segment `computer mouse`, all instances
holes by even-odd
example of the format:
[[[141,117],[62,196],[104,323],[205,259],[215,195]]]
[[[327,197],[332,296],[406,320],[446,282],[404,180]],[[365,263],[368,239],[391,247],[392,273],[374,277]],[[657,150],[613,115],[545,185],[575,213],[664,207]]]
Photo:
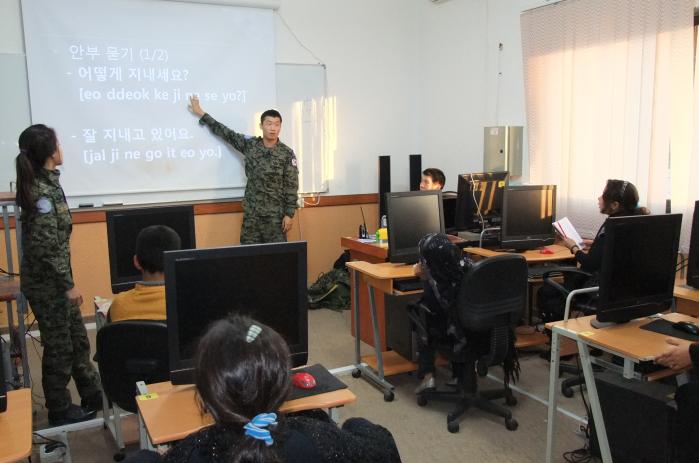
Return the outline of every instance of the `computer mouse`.
[[[310,389],[316,387],[316,381],[314,377],[310,374],[306,372],[300,372],[292,374],[291,378],[293,386],[302,389]]]
[[[681,321],[672,324],[673,328],[677,329],[686,333],[694,335],[699,335],[699,326],[689,321]]]
[[[550,249],[546,247],[543,247],[539,250],[540,254],[553,254],[554,252]]]

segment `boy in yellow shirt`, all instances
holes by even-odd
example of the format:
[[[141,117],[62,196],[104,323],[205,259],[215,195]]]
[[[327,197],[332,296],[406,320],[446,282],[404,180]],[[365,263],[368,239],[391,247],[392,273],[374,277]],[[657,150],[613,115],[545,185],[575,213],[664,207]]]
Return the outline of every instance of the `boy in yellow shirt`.
[[[164,266],[163,251],[180,250],[181,242],[179,235],[171,228],[163,225],[155,225],[144,228],[138,235],[136,245],[136,254],[133,258],[134,266],[142,272],[143,279],[135,285],[134,289],[120,293],[114,298],[109,312],[109,316],[112,322],[124,320],[166,320],[166,310],[164,276]]]

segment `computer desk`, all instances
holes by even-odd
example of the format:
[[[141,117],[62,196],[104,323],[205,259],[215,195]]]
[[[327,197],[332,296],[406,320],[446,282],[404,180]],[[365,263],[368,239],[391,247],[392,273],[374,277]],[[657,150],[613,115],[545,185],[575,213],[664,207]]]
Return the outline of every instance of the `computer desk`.
[[[31,389],[27,388],[7,392],[7,411],[0,414],[0,463],[9,463],[21,460],[30,456],[32,448],[32,412]]]
[[[142,449],[153,449],[155,445],[161,445],[180,440],[193,433],[214,423],[212,417],[208,414],[202,413],[197,402],[195,385],[184,385],[174,386],[170,381],[147,385],[149,394],[145,396],[137,396],[137,403],[139,415],[139,422],[140,444]],[[356,396],[346,387],[339,390],[294,400],[285,401],[280,408],[280,413],[290,413],[315,409],[328,409],[330,416],[336,423],[339,419],[338,408],[356,401]]]
[[[691,287],[686,284],[686,278],[678,276],[675,281],[674,294],[676,301],[676,308],[677,312],[699,317],[699,289]]]
[[[420,293],[422,290],[405,292],[395,290],[393,284],[394,280],[416,278],[411,265],[387,263],[373,263],[361,261],[347,262],[347,267],[351,270],[353,285],[353,322],[355,342],[355,370],[352,375],[356,377],[362,376],[383,391],[385,401],[392,401],[394,397],[394,386],[385,380],[385,376],[393,375],[416,370],[416,365],[393,351],[384,352],[385,341],[379,326],[376,299],[376,289],[385,294],[403,295]],[[362,338],[359,301],[361,287],[367,287],[370,319],[373,333],[375,356],[360,357],[360,346]]]
[[[560,345],[561,337],[574,340],[577,344],[601,452],[603,463],[611,463],[612,459],[595,382],[589,348],[597,348],[623,358],[625,363],[621,370],[624,377],[629,378],[645,379],[633,370],[637,362],[652,360],[667,349],[666,338],[669,336],[641,329],[641,326],[651,321],[650,317],[633,320],[628,323],[597,329],[590,325],[595,316],[582,317],[549,323],[545,326],[552,331],[547,434],[546,463],[554,463],[554,441],[557,417],[558,387],[558,373],[560,362]],[[670,321],[695,320],[692,316],[676,313],[669,313],[661,316]]]

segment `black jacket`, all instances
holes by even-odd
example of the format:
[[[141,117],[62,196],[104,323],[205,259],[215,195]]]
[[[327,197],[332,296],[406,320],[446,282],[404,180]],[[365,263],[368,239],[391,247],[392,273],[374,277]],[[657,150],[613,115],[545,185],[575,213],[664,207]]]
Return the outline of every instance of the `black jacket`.
[[[277,432],[273,433],[275,447],[281,460],[288,463],[338,463],[342,462],[383,463],[397,463],[401,461],[396,445],[389,431],[362,418],[349,418],[341,428],[331,422],[325,413],[317,412],[303,415],[289,416],[281,421]],[[128,463],[199,463],[220,462],[225,463],[230,455],[235,453],[235,448],[240,439],[250,439],[243,435],[240,429],[235,430],[218,425],[214,425],[196,432],[179,442],[163,455],[150,451],[141,451],[129,458]]]

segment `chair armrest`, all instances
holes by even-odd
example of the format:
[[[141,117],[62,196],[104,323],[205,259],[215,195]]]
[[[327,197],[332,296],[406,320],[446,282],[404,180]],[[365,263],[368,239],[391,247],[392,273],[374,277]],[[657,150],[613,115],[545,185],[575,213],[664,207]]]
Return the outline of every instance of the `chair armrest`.
[[[576,267],[557,267],[543,273],[543,280],[544,284],[553,287],[565,297],[567,297],[570,291],[552,278],[561,277],[576,275],[583,276],[588,278],[592,277],[592,274],[581,270]]]

